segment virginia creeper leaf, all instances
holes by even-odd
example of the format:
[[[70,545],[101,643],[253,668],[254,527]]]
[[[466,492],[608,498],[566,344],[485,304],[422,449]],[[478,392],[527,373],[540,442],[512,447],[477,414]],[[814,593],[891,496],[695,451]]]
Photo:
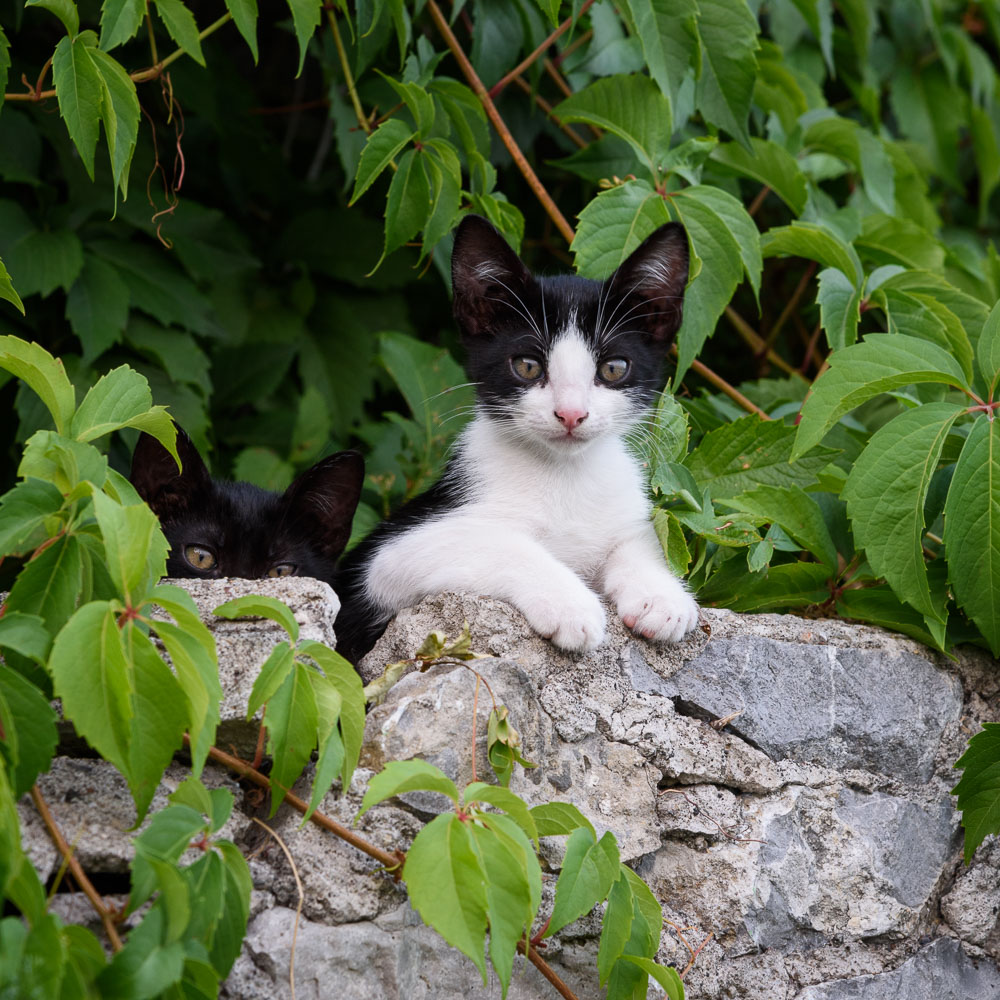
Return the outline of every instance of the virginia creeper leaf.
[[[957,804],[962,813],[962,823],[965,830],[964,856],[966,864],[970,864],[976,849],[988,835],[1000,833],[1000,723],[985,723],[982,730],[973,736],[965,752],[954,766],[963,769],[962,777],[951,792],[958,796]]]

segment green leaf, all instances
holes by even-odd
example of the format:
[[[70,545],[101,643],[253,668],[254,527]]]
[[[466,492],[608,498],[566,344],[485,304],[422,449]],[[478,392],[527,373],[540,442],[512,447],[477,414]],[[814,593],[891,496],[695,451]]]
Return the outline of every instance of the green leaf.
[[[860,319],[860,307],[862,299],[862,291],[837,267],[828,267],[819,272],[818,278],[817,301],[820,307],[820,318],[831,350],[838,350],[854,344],[857,339],[857,330]]]
[[[269,744],[274,761],[271,773],[271,817],[276,812],[286,794],[300,775],[316,744],[318,713],[314,692],[308,677],[308,668],[297,663],[288,673],[281,685],[268,700],[263,721],[268,730]]]
[[[246,860],[235,845],[227,841],[217,841],[215,846],[223,859],[225,898],[220,909],[220,918],[215,930],[210,956],[216,979],[226,977],[242,948],[248,921],[253,884]]]
[[[962,823],[965,830],[964,856],[966,864],[970,864],[977,848],[988,835],[1000,833],[1000,723],[986,722],[981,731],[973,736],[965,752],[954,766],[963,769],[962,777],[951,792],[958,796],[957,806],[962,813]]]
[[[818,503],[798,486],[780,487],[761,485],[726,502],[739,510],[766,518],[771,523],[777,523],[796,541],[823,563],[832,574],[837,571],[837,552]]]
[[[603,129],[627,142],[648,172],[649,179],[655,183],[662,179],[658,168],[669,152],[672,129],[672,117],[669,101],[650,78],[642,75],[630,74],[600,78],[560,103],[555,112],[564,123],[583,122]]]
[[[34,477],[50,481],[66,495],[72,493],[79,484],[86,481],[97,487],[103,486],[108,476],[107,459],[92,445],[63,437],[51,431],[39,430],[28,439],[18,470],[19,475],[28,478]]]
[[[385,210],[385,239],[383,258],[410,240],[422,229],[430,214],[431,204],[426,174],[419,157],[427,155],[410,149],[400,159],[399,166],[391,181]]]
[[[677,95],[690,63],[697,57],[699,45],[697,27],[698,3],[694,0],[628,0],[627,8],[630,13],[635,36],[639,39],[650,74],[673,107],[677,104]]]
[[[666,992],[665,1000],[684,1000],[683,982],[675,968],[661,966],[651,959],[630,955],[622,955],[623,959],[636,965],[653,978]]]
[[[770,140],[765,140],[758,137],[750,137],[750,152],[740,143],[725,143],[718,146],[711,152],[711,159],[718,164],[739,175],[751,178],[771,188],[780,199],[798,216],[802,213],[806,205],[808,192],[806,179],[796,160],[785,148]]]
[[[309,41],[320,21],[322,9],[322,0],[287,0],[289,8],[292,14],[296,37],[299,45],[299,62],[296,77],[301,76]]]
[[[600,985],[604,985],[607,981],[615,962],[620,958],[631,935],[633,916],[633,895],[630,882],[622,871],[608,894],[607,906],[603,916],[597,961]]]
[[[993,394],[1000,376],[1000,301],[991,312],[984,326],[978,341],[976,350],[978,366],[984,380],[989,387],[989,398],[993,399]]]
[[[699,0],[698,32],[701,44],[701,73],[698,79],[696,101],[698,108],[709,122],[726,131],[745,145],[749,145],[747,122],[757,69],[758,25],[745,0]]]
[[[506,788],[474,781],[463,790],[463,803],[467,806],[474,801],[492,805],[506,812],[528,836],[537,844],[538,832],[534,818],[525,802],[517,795]]]
[[[283,492],[295,477],[295,468],[270,448],[256,447],[243,448],[237,456],[233,468],[233,477],[239,481],[246,481],[272,492]]]
[[[798,562],[769,567],[767,574],[757,574],[748,578],[745,566],[739,564],[743,561],[734,559],[713,575],[698,593],[699,603],[712,607],[726,607],[736,611],[745,612],[805,606],[822,602],[830,597],[829,570],[821,564]]]
[[[80,542],[74,535],[59,538],[27,564],[17,578],[7,598],[6,605],[7,613],[15,611],[42,617],[50,633],[57,633],[73,614],[82,584],[82,555]]]
[[[64,25],[70,37],[76,35],[79,29],[79,12],[73,0],[25,0],[24,7],[37,6],[47,10],[58,18]]]
[[[232,619],[247,617],[268,619],[280,624],[288,634],[293,643],[299,638],[299,626],[291,610],[284,602],[277,599],[259,595],[246,595],[248,596],[233,599],[213,609],[213,614],[223,618]]]
[[[52,483],[39,479],[30,478],[18,484],[0,498],[0,556],[29,554],[53,533],[46,529],[48,524],[55,528],[58,523],[53,517],[62,509],[65,499],[59,489]]]
[[[955,468],[945,506],[945,535],[948,557],[949,577],[957,602],[981,630],[995,656],[1000,654],[1000,428],[995,421],[982,417],[975,420]]]
[[[764,259],[787,254],[817,261],[824,266],[838,269],[859,287],[864,272],[855,249],[833,230],[812,222],[797,221],[788,226],[771,228],[761,238],[761,248]]]
[[[417,135],[401,118],[389,118],[369,135],[358,163],[354,189],[349,203],[353,205],[357,200],[384,171],[406,145]]]
[[[390,761],[382,771],[371,779],[364,796],[358,816],[362,815],[375,805],[389,798],[409,791],[420,790],[438,792],[448,797],[458,806],[459,794],[454,782],[435,766],[421,759],[413,759],[405,761]]]
[[[642,916],[649,936],[650,947],[646,953],[652,955],[658,952],[663,922],[663,913],[661,905],[644,880],[640,877],[626,865],[622,864],[621,872],[629,882],[632,890],[634,907],[634,912]]]
[[[1,26],[0,29],[0,93],[6,90],[9,71],[11,62],[9,52],[9,42]],[[5,297],[3,285],[3,281],[0,279],[0,297]],[[0,271],[2,271],[2,264],[0,264]],[[2,110],[2,104],[0,104],[0,110]],[[21,310],[23,314],[23,308]]]
[[[7,270],[1,259],[0,262],[0,299],[10,302],[24,315],[25,311],[23,303],[14,288]],[[0,56],[2,56],[3,50],[0,46]]]
[[[864,549],[869,562],[876,574],[885,578],[899,597],[924,614],[944,622],[947,616],[945,609],[931,598],[922,546],[925,502],[932,475],[937,467],[947,435],[964,408],[956,404],[941,402],[926,404],[899,414],[875,433],[853,467],[842,492],[858,546]]]
[[[314,670],[308,670],[307,676],[312,686],[317,706],[317,740],[318,754],[309,806],[303,817],[303,825],[320,804],[333,782],[343,769],[345,755],[343,742],[338,724],[342,706],[342,698],[336,685],[328,678]]]
[[[149,863],[157,861],[175,865],[189,847],[190,843],[204,832],[207,825],[199,807],[183,802],[177,802],[155,813],[144,830],[134,839],[135,859],[132,869],[132,886],[129,902],[129,910],[134,912],[156,891],[158,880],[157,869]]]
[[[39,396],[52,416],[57,431],[62,433],[68,425],[76,406],[74,390],[67,377],[61,361],[55,358],[37,343],[29,343],[12,336],[0,336],[0,369],[4,369],[23,381]]]
[[[68,229],[48,229],[32,231],[8,250],[8,262],[16,278],[21,294],[26,297],[37,293],[45,297],[58,288],[68,290],[77,279],[83,267],[83,254],[81,242],[76,233]]]
[[[19,798],[30,790],[39,774],[48,770],[58,741],[55,713],[41,691],[15,671],[0,662],[0,717],[3,733],[0,743],[0,761],[5,757],[5,750],[13,755],[7,762],[14,799]],[[0,642],[4,631],[0,628]]]
[[[90,178],[94,179],[94,159],[103,102],[103,88],[102,79],[91,57],[90,50],[96,43],[96,35],[91,31],[86,31],[73,38],[65,36],[57,44],[53,58],[53,80],[60,113]]]
[[[287,642],[279,642],[273,648],[265,661],[261,666],[249,697],[246,718],[251,720],[256,713],[273,695],[284,682],[295,663],[294,650]]]
[[[44,625],[44,621],[39,616],[26,614],[7,610],[0,620],[0,650],[6,649],[43,664],[47,657],[50,644],[50,636]]]
[[[132,39],[141,25],[145,9],[144,0],[103,0],[101,11],[101,32],[99,46],[103,51],[107,51]]]
[[[585,828],[574,831],[568,840],[562,868],[557,882],[553,910],[545,935],[550,936],[587,913],[599,902],[605,898],[619,873],[619,849],[613,834],[606,832],[600,840],[595,840],[593,833]]]
[[[226,6],[238,29],[250,48],[255,64],[258,63],[259,56],[258,52],[257,31],[258,8],[257,0],[226,0]]]
[[[303,640],[298,643],[298,653],[311,659],[320,667],[327,678],[336,686],[341,698],[341,708],[339,722],[344,749],[344,759],[341,771],[342,786],[346,790],[350,785],[352,775],[359,761],[364,734],[366,703],[363,684],[359,675],[352,665],[341,655],[324,644],[311,640]]]
[[[596,834],[591,823],[574,804],[559,802],[548,802],[531,808],[530,812],[535,822],[538,836],[554,836],[571,834],[579,828],[587,829],[595,840]]]
[[[430,254],[436,245],[450,233],[459,214],[461,197],[461,181],[449,169],[440,167],[431,156],[424,156],[423,163],[427,176],[430,194],[431,210],[424,226],[422,249],[422,255]]]
[[[659,509],[655,509],[653,517],[653,524],[669,568],[675,576],[682,577],[686,575],[691,559],[691,554],[687,546],[680,523],[671,512]]]
[[[89,53],[101,80],[103,97],[101,114],[108,146],[114,185],[121,190],[123,198],[127,197],[129,169],[137,140],[140,111],[135,85],[125,70],[116,60],[99,49],[93,48]]]
[[[944,251],[940,244],[918,224],[907,219],[888,215],[866,215],[863,221],[862,232],[855,241],[856,246],[879,265],[898,263],[910,268],[940,271],[944,265]]]
[[[462,951],[478,968],[485,986],[486,972],[484,952],[487,921],[487,899],[484,874],[474,849],[468,825],[452,812],[438,816],[419,832],[408,852],[402,874],[407,886],[411,903],[426,924],[434,928],[448,943]]]
[[[895,175],[891,160],[880,139],[850,119],[831,114],[826,117],[811,122],[804,131],[802,140],[805,147],[819,150],[841,158],[851,164],[861,175],[866,195],[879,212],[892,214],[895,210]]]
[[[964,387],[967,382],[957,362],[941,348],[931,343],[904,335],[870,334],[862,342],[835,353],[830,360],[830,368],[818,379],[805,403],[791,458],[795,461],[823,438],[828,430],[844,415],[874,396],[913,384],[929,382]]]
[[[436,115],[436,111],[433,99],[422,86],[416,83],[398,81],[386,74],[377,71],[382,78],[394,91],[410,112],[414,120],[417,138],[421,140],[426,138],[433,126]]]
[[[143,418],[152,408],[152,397],[146,378],[126,365],[122,365],[101,377],[85,396],[70,425],[70,434],[79,441],[91,441],[119,428],[134,426],[136,418]]]
[[[798,441],[795,428],[776,421],[764,421],[754,414],[749,414],[704,435],[698,448],[687,456],[684,463],[700,487],[708,489],[714,499],[732,498],[759,485],[780,487],[809,486],[815,481],[817,473],[829,463],[837,452],[822,447],[799,455],[792,464],[793,445]]]
[[[130,688],[129,669],[124,653],[114,612],[107,601],[88,603],[78,610],[55,638],[49,664],[57,696],[61,698],[66,717],[72,721],[77,731],[96,750],[127,776],[129,769],[128,762],[131,712],[129,702]]]
[[[205,66],[197,24],[191,11],[179,0],[152,0],[170,36],[180,48],[200,65]]]
[[[944,651],[944,630],[934,618],[922,615],[907,604],[902,603],[899,598],[887,584],[870,587],[843,590],[837,599],[836,606],[837,613],[842,616],[873,624],[908,635],[933,648]]]
[[[82,272],[70,288],[66,303],[66,318],[83,346],[83,364],[90,364],[107,349],[120,340],[128,319],[130,298],[128,288],[115,268],[89,253],[85,258]]]
[[[95,513],[102,532],[110,575],[128,605],[136,607],[141,604],[149,590],[166,572],[166,559],[170,546],[161,530],[156,515],[144,504],[132,506],[121,506],[103,493],[95,492],[93,498]]]

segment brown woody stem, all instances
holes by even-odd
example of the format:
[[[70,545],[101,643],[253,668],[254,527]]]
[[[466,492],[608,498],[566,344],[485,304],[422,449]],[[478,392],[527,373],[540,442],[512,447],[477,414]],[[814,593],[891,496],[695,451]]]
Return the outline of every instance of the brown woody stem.
[[[517,946],[519,952],[526,955],[529,960],[565,1000],[578,1000],[576,995],[530,944],[525,948],[525,944],[522,939]]]
[[[37,784],[32,787],[30,794],[38,812],[52,840],[77,882],[101,920],[114,952],[120,951],[123,945],[114,922],[114,917],[83,870],[72,849],[63,836]]]
[[[691,363],[691,370],[700,375],[750,413],[754,413],[766,420],[770,419],[768,415],[724,379],[699,361],[695,359]],[[671,349],[671,354],[675,358],[679,355],[675,344]]]
[[[560,129],[572,142],[580,148],[585,148],[589,144],[572,127],[563,122],[555,113],[552,105],[538,94],[533,92],[531,87],[522,77],[518,77],[513,81],[522,91],[532,97],[539,108],[547,115],[554,125]]]
[[[783,359],[772,349],[767,347],[763,339],[731,306],[726,306],[725,314],[740,335],[758,356],[766,356],[769,361],[787,374],[801,379],[808,382],[809,379]]]
[[[500,116],[490,96],[451,29],[436,0],[428,0],[427,6],[435,23],[471,88],[480,100],[490,120],[515,163],[532,190],[568,243],[572,243],[574,231],[540,181]]]

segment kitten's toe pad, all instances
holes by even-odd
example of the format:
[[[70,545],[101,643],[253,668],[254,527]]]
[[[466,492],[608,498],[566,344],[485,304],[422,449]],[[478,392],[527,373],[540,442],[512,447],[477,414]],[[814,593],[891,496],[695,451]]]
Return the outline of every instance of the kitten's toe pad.
[[[604,640],[606,619],[604,610],[596,596],[590,594],[571,605],[548,599],[535,602],[529,610],[522,609],[532,627],[545,638],[549,638],[559,648],[572,652],[586,653],[596,648]]]
[[[642,598],[624,599],[619,602],[618,609],[622,620],[629,628],[648,639],[660,641],[679,641],[698,623],[698,606],[690,595],[678,587],[676,592],[668,595],[663,594]]]

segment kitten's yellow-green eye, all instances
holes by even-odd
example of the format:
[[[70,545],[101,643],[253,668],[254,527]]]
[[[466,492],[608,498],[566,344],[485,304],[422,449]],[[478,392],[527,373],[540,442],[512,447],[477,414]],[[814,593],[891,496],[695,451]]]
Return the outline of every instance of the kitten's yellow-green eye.
[[[296,565],[288,563],[280,563],[270,568],[268,572],[268,577],[281,577],[293,575],[296,570]]]
[[[534,381],[540,379],[544,373],[542,364],[538,359],[527,356],[526,357],[511,358],[511,366],[515,374],[520,378],[526,381]]]
[[[184,548],[183,553],[185,559],[193,568],[205,571],[213,569],[216,565],[216,559],[214,555],[211,551],[204,547],[196,545],[189,545]]]
[[[628,372],[629,368],[629,362],[625,359],[618,358],[604,361],[598,366],[598,374],[601,380],[607,383],[614,383],[622,380]]]

